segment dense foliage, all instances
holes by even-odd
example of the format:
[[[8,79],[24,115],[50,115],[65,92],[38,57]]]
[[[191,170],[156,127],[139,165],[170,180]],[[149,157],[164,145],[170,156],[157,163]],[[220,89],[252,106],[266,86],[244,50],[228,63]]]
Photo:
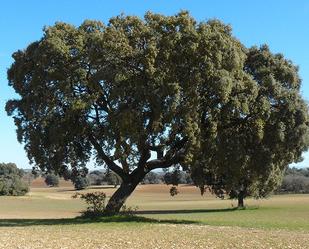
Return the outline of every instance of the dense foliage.
[[[186,11],[172,16],[165,16],[148,12],[143,19],[133,16],[118,16],[110,19],[107,25],[97,21],[86,21],[79,27],[60,22],[45,28],[43,38],[32,43],[23,51],[19,50],[13,54],[14,63],[8,71],[9,84],[21,98],[8,101],[6,107],[8,114],[14,116],[18,140],[24,144],[30,160],[44,171],[52,170],[62,175],[70,170],[76,175],[85,170],[87,162],[93,157],[99,165],[103,165],[120,177],[122,183],[107,205],[106,210],[117,213],[127,198],[148,172],[160,168],[166,168],[179,164],[187,170],[191,170],[195,183],[203,190],[205,183],[210,184],[216,193],[236,191],[246,188],[263,195],[276,185],[283,169],[290,163],[300,159],[301,152],[307,148],[308,116],[307,107],[299,94],[300,82],[296,67],[281,55],[273,55],[267,47],[248,49],[232,36],[231,28],[216,20],[197,23]],[[212,182],[204,181],[210,175]]]
[[[0,163],[0,195],[16,196],[25,195],[29,190],[27,183],[22,180],[22,175],[23,171],[17,168],[17,166],[13,163]]]
[[[224,105],[219,108],[219,112],[228,111],[231,115],[223,117],[220,113],[217,119],[214,132],[204,134],[212,139],[204,139],[202,146],[207,153],[197,156],[196,165],[191,167],[193,180],[203,189],[206,185],[216,194],[221,197],[227,194],[232,198],[238,198],[240,206],[244,205],[243,200],[246,196],[265,197],[280,185],[284,171],[290,163],[302,160],[301,153],[308,148],[308,108],[300,93],[300,80],[297,67],[293,65],[291,61],[287,60],[280,54],[272,54],[266,45],[259,48],[254,47],[246,51],[246,58],[243,63],[243,71],[253,84],[251,86],[251,94],[243,97],[246,101],[239,99],[232,98]]]

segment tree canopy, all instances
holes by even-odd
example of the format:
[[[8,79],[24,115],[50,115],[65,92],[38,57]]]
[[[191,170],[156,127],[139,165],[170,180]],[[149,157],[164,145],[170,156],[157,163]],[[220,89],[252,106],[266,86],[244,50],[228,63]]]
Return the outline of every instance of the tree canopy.
[[[308,109],[306,104],[299,94],[301,80],[298,75],[298,68],[280,54],[272,54],[265,45],[260,48],[253,47],[247,51],[247,57],[244,64],[244,70],[255,82],[254,93],[249,105],[241,103],[235,107],[233,98],[226,108],[231,108],[227,117],[217,122],[215,140],[209,143],[209,139],[204,139],[204,151],[213,151],[212,155],[204,152],[196,161],[197,165],[192,167],[193,178],[196,184],[202,188],[208,185],[219,197],[228,194],[232,198],[237,198],[241,201],[245,196],[265,197],[280,184],[284,171],[290,163],[302,160],[301,153],[308,148]]]
[[[14,116],[18,140],[24,144],[30,160],[43,170],[64,174],[68,169],[75,173],[84,170],[89,159],[94,157],[98,165],[103,165],[116,173],[123,182],[107,204],[106,211],[117,212],[144,176],[153,169],[170,167],[179,163],[185,168],[210,168],[211,172],[219,172],[231,160],[230,168],[251,168],[252,163],[245,161],[247,157],[261,158],[261,163],[252,166],[254,172],[272,172],[267,166],[280,164],[280,168],[291,162],[298,160],[307,143],[304,138],[308,130],[307,108],[299,93],[300,83],[295,66],[280,55],[273,56],[266,47],[248,49],[232,36],[231,28],[217,20],[197,22],[185,11],[172,16],[165,16],[148,12],[143,18],[121,15],[110,19],[107,25],[100,22],[87,20],[78,27],[60,22],[45,28],[43,38],[32,43],[24,50],[13,53],[14,63],[8,71],[9,85],[13,87],[20,98],[8,101],[6,107],[8,114]],[[248,149],[244,149],[243,142],[249,145]]]
[[[0,163],[0,195],[12,196],[16,196],[25,195],[29,190],[28,185],[22,180],[23,172],[22,170],[18,169],[16,165],[13,163]]]

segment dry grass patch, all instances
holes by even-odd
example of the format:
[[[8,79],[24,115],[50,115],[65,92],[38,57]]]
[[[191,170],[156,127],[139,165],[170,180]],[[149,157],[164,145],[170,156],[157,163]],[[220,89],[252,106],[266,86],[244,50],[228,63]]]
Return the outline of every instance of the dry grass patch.
[[[304,249],[308,248],[309,234],[302,232],[290,232],[282,230],[267,231],[256,229],[248,229],[236,227],[215,227],[199,225],[167,224],[141,224],[135,223],[131,224],[98,223],[100,224],[68,225],[37,226],[23,227],[0,227],[0,248],[30,248],[34,249],[41,248],[50,249],[65,248],[96,249],[141,248],[180,248],[184,249],[201,248],[216,248],[220,249],[229,248],[248,248],[252,249],[257,248],[261,249],[266,248],[295,248]]]

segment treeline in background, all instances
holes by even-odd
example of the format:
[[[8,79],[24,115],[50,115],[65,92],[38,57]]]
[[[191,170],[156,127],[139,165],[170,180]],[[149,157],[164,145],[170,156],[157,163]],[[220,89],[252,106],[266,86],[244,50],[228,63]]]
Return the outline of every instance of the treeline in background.
[[[293,168],[295,167],[287,169],[283,177],[282,184],[273,192],[276,194],[302,194],[309,193],[309,168]],[[80,176],[74,179],[74,181],[71,179],[76,189],[83,189],[90,185],[111,185],[115,187],[121,184],[121,179],[116,174],[111,171],[98,170],[94,170],[89,172],[86,176]],[[172,171],[168,170],[155,172],[149,172],[140,184],[166,184],[170,185],[187,184],[191,185],[193,182],[189,173],[177,169]],[[39,176],[45,178],[46,185],[52,187],[57,187],[59,183],[59,177],[53,173],[45,174],[39,172],[35,175],[29,170],[19,170],[17,175],[21,176],[24,181],[30,185],[32,180]],[[0,188],[4,191],[4,189],[8,189],[8,184],[5,184],[0,180],[4,184],[0,184]],[[4,170],[1,170],[0,175],[4,174]],[[18,169],[14,164],[14,168]],[[8,181],[12,183],[12,180]]]

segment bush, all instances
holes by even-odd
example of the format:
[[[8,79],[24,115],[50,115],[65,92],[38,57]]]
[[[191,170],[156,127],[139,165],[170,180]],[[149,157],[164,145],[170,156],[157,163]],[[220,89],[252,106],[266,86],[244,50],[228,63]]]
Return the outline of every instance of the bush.
[[[98,192],[97,190],[97,192],[81,194],[80,193],[76,193],[76,194],[72,196],[72,198],[76,198],[78,197],[86,202],[88,206],[86,211],[83,212],[83,215],[86,216],[98,216],[103,214],[105,210],[106,196],[107,195],[103,192]]]
[[[85,201],[87,205],[88,205],[86,210],[82,212],[84,217],[95,217],[105,215],[110,215],[110,213],[106,213],[106,194],[103,192],[96,191],[96,192],[81,194],[82,193],[77,193],[72,196],[72,198],[79,198]],[[119,215],[132,216],[133,216],[138,208],[136,207],[128,207],[124,204],[119,214]]]
[[[173,196],[177,195],[179,192],[176,186],[172,186],[170,189],[170,195]]]
[[[75,188],[76,190],[80,190],[84,189],[89,186],[89,182],[87,178],[82,176],[78,176],[72,180]]]
[[[25,195],[29,190],[29,188],[27,184],[21,179],[22,177],[22,171],[17,168],[15,164],[11,163],[6,164],[1,162],[0,167],[0,195],[17,196]]]
[[[47,174],[45,177],[45,182],[47,186],[54,187],[58,187],[59,185],[59,177],[57,175],[53,174]]]

